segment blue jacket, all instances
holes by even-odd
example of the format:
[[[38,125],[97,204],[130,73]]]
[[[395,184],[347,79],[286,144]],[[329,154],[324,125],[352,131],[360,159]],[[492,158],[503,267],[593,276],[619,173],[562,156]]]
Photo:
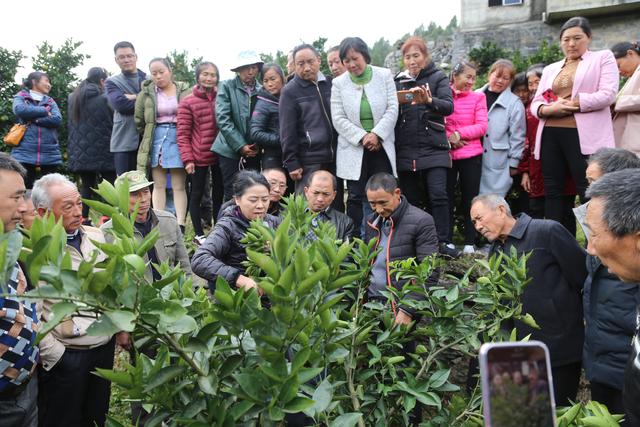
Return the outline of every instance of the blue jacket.
[[[597,257],[589,255],[586,262],[588,274],[584,287],[583,301],[585,324],[585,339],[583,353],[583,365],[587,380],[597,382],[619,390],[623,388],[625,367],[631,351],[631,341],[634,334],[636,321],[636,308],[640,303],[640,287],[635,283],[624,283],[616,276],[610,273]]]
[[[12,149],[11,155],[19,162],[34,165],[58,165],[62,163],[62,158],[58,140],[58,133],[57,128],[61,125],[62,117],[59,109],[53,98],[46,95],[40,102],[35,101],[31,96],[28,90],[22,90],[13,98],[13,111],[20,123],[28,123],[28,127],[19,146]]]

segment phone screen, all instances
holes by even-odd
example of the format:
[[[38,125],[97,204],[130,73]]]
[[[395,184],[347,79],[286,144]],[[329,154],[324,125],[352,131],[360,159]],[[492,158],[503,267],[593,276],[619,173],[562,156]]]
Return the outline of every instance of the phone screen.
[[[512,344],[506,345],[490,345],[481,357],[483,384],[483,397],[485,408],[486,425],[493,427],[519,427],[523,426],[540,427],[554,427],[554,408],[548,362],[544,347],[531,342],[526,345]]]

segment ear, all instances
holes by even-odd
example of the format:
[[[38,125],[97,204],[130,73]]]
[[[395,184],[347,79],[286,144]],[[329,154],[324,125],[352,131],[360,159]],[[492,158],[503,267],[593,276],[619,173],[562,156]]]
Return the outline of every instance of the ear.
[[[635,241],[635,247],[637,252],[640,253],[640,231],[639,231],[634,234]]]
[[[397,197],[400,198],[401,194],[401,190],[399,187],[395,189],[393,194]]]
[[[36,209],[38,216],[43,217],[45,216],[48,211],[48,209],[40,207]]]

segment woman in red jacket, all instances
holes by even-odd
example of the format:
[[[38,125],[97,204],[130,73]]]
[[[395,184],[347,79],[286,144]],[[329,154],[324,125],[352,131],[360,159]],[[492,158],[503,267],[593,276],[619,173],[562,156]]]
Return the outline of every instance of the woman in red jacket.
[[[485,95],[480,92],[474,92],[472,88],[476,78],[476,70],[474,66],[466,62],[460,62],[453,68],[451,78],[451,86],[453,94],[454,112],[447,118],[445,126],[448,139],[451,146],[452,167],[449,171],[447,182],[448,197],[450,202],[450,218],[453,218],[454,204],[454,193],[456,185],[459,184],[461,195],[460,205],[456,212],[464,218],[464,245],[463,253],[472,253],[476,232],[471,222],[470,213],[471,200],[478,195],[481,174],[483,147],[480,139],[487,131],[487,111]],[[453,231],[454,221],[450,221],[449,230],[449,241],[453,241]]]
[[[177,141],[183,163],[186,171],[191,177],[191,193],[189,203],[189,211],[196,236],[195,240],[196,244],[201,244],[205,239],[202,223],[201,203],[203,196],[208,169],[211,168],[212,183],[211,187],[213,206],[213,218],[217,218],[223,196],[222,177],[218,164],[217,155],[210,150],[213,142],[218,133],[218,129],[215,118],[215,103],[219,74],[217,66],[210,62],[202,62],[196,68],[196,77],[197,85],[193,88],[193,92],[181,101],[178,109],[177,126]]]

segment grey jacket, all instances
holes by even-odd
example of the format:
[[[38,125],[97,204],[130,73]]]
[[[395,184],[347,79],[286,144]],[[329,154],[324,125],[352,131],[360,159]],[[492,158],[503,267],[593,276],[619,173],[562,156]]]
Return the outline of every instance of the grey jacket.
[[[151,209],[149,213],[151,217],[153,228],[158,228],[160,235],[154,246],[156,251],[159,262],[163,262],[167,261],[171,267],[179,265],[186,274],[191,275],[191,269],[189,257],[184,243],[184,239],[182,233],[175,217],[171,213],[164,211]],[[113,242],[113,236],[108,232],[112,227],[112,220],[109,220],[100,227],[105,233],[106,241]],[[151,282],[153,279],[152,269],[150,264],[148,264],[145,274],[145,278]],[[134,233],[138,239],[143,240],[142,234],[134,227]],[[147,263],[149,262],[148,256],[145,254],[144,258]]]
[[[146,74],[138,69],[138,77],[140,85],[135,88],[122,73],[111,77],[106,81],[105,86],[107,97],[111,106],[114,110],[113,123],[113,128],[111,136],[110,147],[111,152],[121,152],[137,150],[139,143],[139,135],[134,120],[134,113],[135,101],[126,99],[125,94],[139,94],[141,87],[141,83],[145,80]]]
[[[525,144],[526,130],[525,110],[522,101],[507,88],[499,97],[488,112],[488,128],[483,140],[484,151],[482,161],[482,171],[479,194],[488,194],[493,193],[505,196],[512,184],[512,179],[510,175],[510,168],[517,168],[521,159]],[[477,91],[484,93],[488,89],[488,85]]]
[[[360,108],[363,92],[365,93],[373,114],[374,126],[372,130],[379,138],[390,162],[394,175],[396,175],[395,126],[398,115],[398,100],[393,77],[388,69],[373,66],[371,82],[363,86],[355,84],[351,79],[349,73],[345,73],[339,77],[333,80],[331,99],[331,112],[333,124],[339,135],[336,156],[337,176],[349,180],[358,180],[360,176],[364,149],[360,141],[367,133],[362,127],[360,120]]]

